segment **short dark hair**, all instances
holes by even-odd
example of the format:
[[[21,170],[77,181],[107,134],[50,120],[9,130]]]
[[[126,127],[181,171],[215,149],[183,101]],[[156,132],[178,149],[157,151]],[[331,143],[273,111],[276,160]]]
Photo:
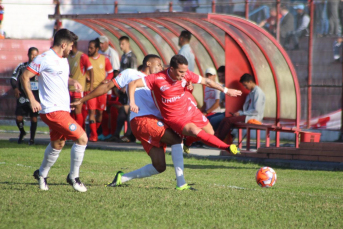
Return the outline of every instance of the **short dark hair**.
[[[74,42],[78,40],[78,36],[71,31],[67,29],[61,29],[57,31],[54,36],[53,46],[60,46],[63,42],[67,42],[69,43]]]
[[[289,7],[285,4],[281,4],[280,7],[280,9],[289,10]]]
[[[35,47],[30,47],[28,50],[28,56],[29,54],[30,56],[31,52],[35,51],[39,52],[37,48]]]
[[[99,48],[100,50],[100,42],[99,38],[97,38],[88,42],[90,43],[94,43],[95,47],[95,48]]]
[[[152,59],[156,59],[154,58],[162,59],[157,55],[153,54],[149,54],[145,56],[143,60],[143,65],[144,67],[147,66],[147,62],[151,60]]]
[[[187,60],[183,55],[177,55],[179,54],[175,55],[171,58],[170,65],[170,67],[174,67],[172,68],[177,69],[179,64],[183,64],[188,65],[188,61]]]
[[[188,41],[190,41],[191,37],[192,34],[188,31],[187,30],[183,30],[180,35],[180,37],[182,37],[186,39]]]
[[[217,73],[225,73],[225,66],[223,65],[221,66],[217,69]]]
[[[125,36],[121,36],[119,39],[119,41],[121,41],[125,40],[129,42],[130,41],[129,37]]]
[[[246,73],[242,75],[240,79],[240,83],[246,82],[250,82],[251,81],[255,83],[256,83],[255,80],[255,78],[250,74]]]

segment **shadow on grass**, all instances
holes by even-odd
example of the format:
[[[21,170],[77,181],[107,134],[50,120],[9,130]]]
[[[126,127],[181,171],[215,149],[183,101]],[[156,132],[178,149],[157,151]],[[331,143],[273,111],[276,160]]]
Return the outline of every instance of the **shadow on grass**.
[[[241,167],[231,166],[215,165],[197,165],[189,164],[185,164],[184,167],[190,169],[241,169],[248,170],[250,169],[255,170],[259,168],[260,167],[253,168]],[[168,167],[172,167],[173,169],[174,165],[172,164],[167,164]]]

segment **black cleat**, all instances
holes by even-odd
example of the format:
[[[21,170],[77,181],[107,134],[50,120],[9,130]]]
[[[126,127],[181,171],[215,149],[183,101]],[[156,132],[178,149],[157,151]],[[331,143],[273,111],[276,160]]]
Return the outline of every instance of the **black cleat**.
[[[39,188],[42,190],[46,190],[44,191],[48,190],[47,178],[43,178],[43,177],[39,175],[39,170],[36,170],[33,175],[36,180],[38,180]]]
[[[72,185],[75,190],[81,192],[86,192],[87,190],[86,186],[80,181],[79,177],[77,177],[73,179],[70,178],[68,173],[67,179],[66,177],[66,181],[71,185]]]
[[[34,143],[35,145],[34,140],[30,139],[28,143],[29,146],[34,145]]]
[[[18,143],[19,144],[21,144],[25,135],[26,135],[26,134],[25,130],[24,132],[21,132],[19,136]]]

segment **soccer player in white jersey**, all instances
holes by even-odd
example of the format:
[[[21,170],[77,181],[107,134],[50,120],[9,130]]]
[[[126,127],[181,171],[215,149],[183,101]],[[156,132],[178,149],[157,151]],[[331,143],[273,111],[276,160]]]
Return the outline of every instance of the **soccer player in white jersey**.
[[[176,190],[181,190],[194,189],[185,182],[183,172],[184,168],[183,159],[183,147],[181,138],[165,124],[159,111],[156,107],[153,101],[150,90],[147,88],[138,88],[135,94],[136,102],[140,104],[140,110],[136,113],[132,113],[130,117],[130,122],[133,134],[142,142],[143,147],[150,157],[153,164],[149,164],[137,170],[125,174],[119,170],[111,183],[106,186],[111,187],[119,186],[119,185],[132,179],[148,177],[157,174],[164,172],[166,168],[165,155],[166,144],[171,145],[172,153],[172,158],[174,165],[177,182]],[[146,76],[150,74],[156,73],[162,70],[162,66],[160,57],[156,55],[150,54],[145,57],[143,61],[143,68],[141,72],[131,69],[126,69],[114,79],[105,84],[98,86],[94,91],[87,95],[78,102],[75,102],[70,105],[78,105],[79,102],[84,102],[90,99],[105,93],[114,87],[120,89],[127,86],[132,81]]]
[[[34,172],[33,177],[37,179],[41,190],[48,190],[47,177],[50,169],[56,161],[61,151],[65,144],[65,139],[71,139],[75,141],[71,149],[71,161],[70,172],[67,177],[67,182],[76,190],[80,192],[86,192],[88,188],[79,180],[79,170],[82,163],[88,140],[86,133],[83,129],[70,115],[70,102],[68,86],[72,86],[81,91],[81,85],[75,80],[69,77],[69,66],[67,58],[72,48],[73,42],[77,41],[78,37],[72,32],[66,29],[61,29],[55,33],[53,45],[51,49],[36,57],[30,64],[24,72],[21,79],[24,90],[30,100],[30,104],[33,112],[39,111],[41,119],[49,126],[50,132],[50,142],[45,151],[43,161],[39,169]],[[36,75],[38,75],[38,81],[40,104],[35,98],[30,88],[30,79]]]

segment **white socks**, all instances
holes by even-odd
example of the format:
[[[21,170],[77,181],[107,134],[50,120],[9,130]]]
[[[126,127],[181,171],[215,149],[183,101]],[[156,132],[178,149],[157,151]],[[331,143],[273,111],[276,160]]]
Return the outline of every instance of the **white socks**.
[[[71,163],[69,177],[72,179],[79,177],[79,170],[83,160],[85,150],[87,146],[88,145],[79,145],[75,143],[74,143],[71,149]]]
[[[44,154],[44,158],[42,162],[41,166],[39,170],[39,174],[44,178],[46,178],[50,169],[54,164],[59,156],[59,152],[60,154],[61,150],[52,149],[51,144],[49,144],[46,149]]]
[[[121,180],[122,183],[126,182],[132,179],[139,178],[149,177],[153,175],[159,174],[159,173],[152,164],[148,164],[141,168],[136,170],[122,175]]]
[[[176,177],[177,182],[177,186],[180,187],[186,184],[183,173],[184,168],[183,155],[183,144],[175,144],[171,146],[172,155],[172,159],[174,166]]]

